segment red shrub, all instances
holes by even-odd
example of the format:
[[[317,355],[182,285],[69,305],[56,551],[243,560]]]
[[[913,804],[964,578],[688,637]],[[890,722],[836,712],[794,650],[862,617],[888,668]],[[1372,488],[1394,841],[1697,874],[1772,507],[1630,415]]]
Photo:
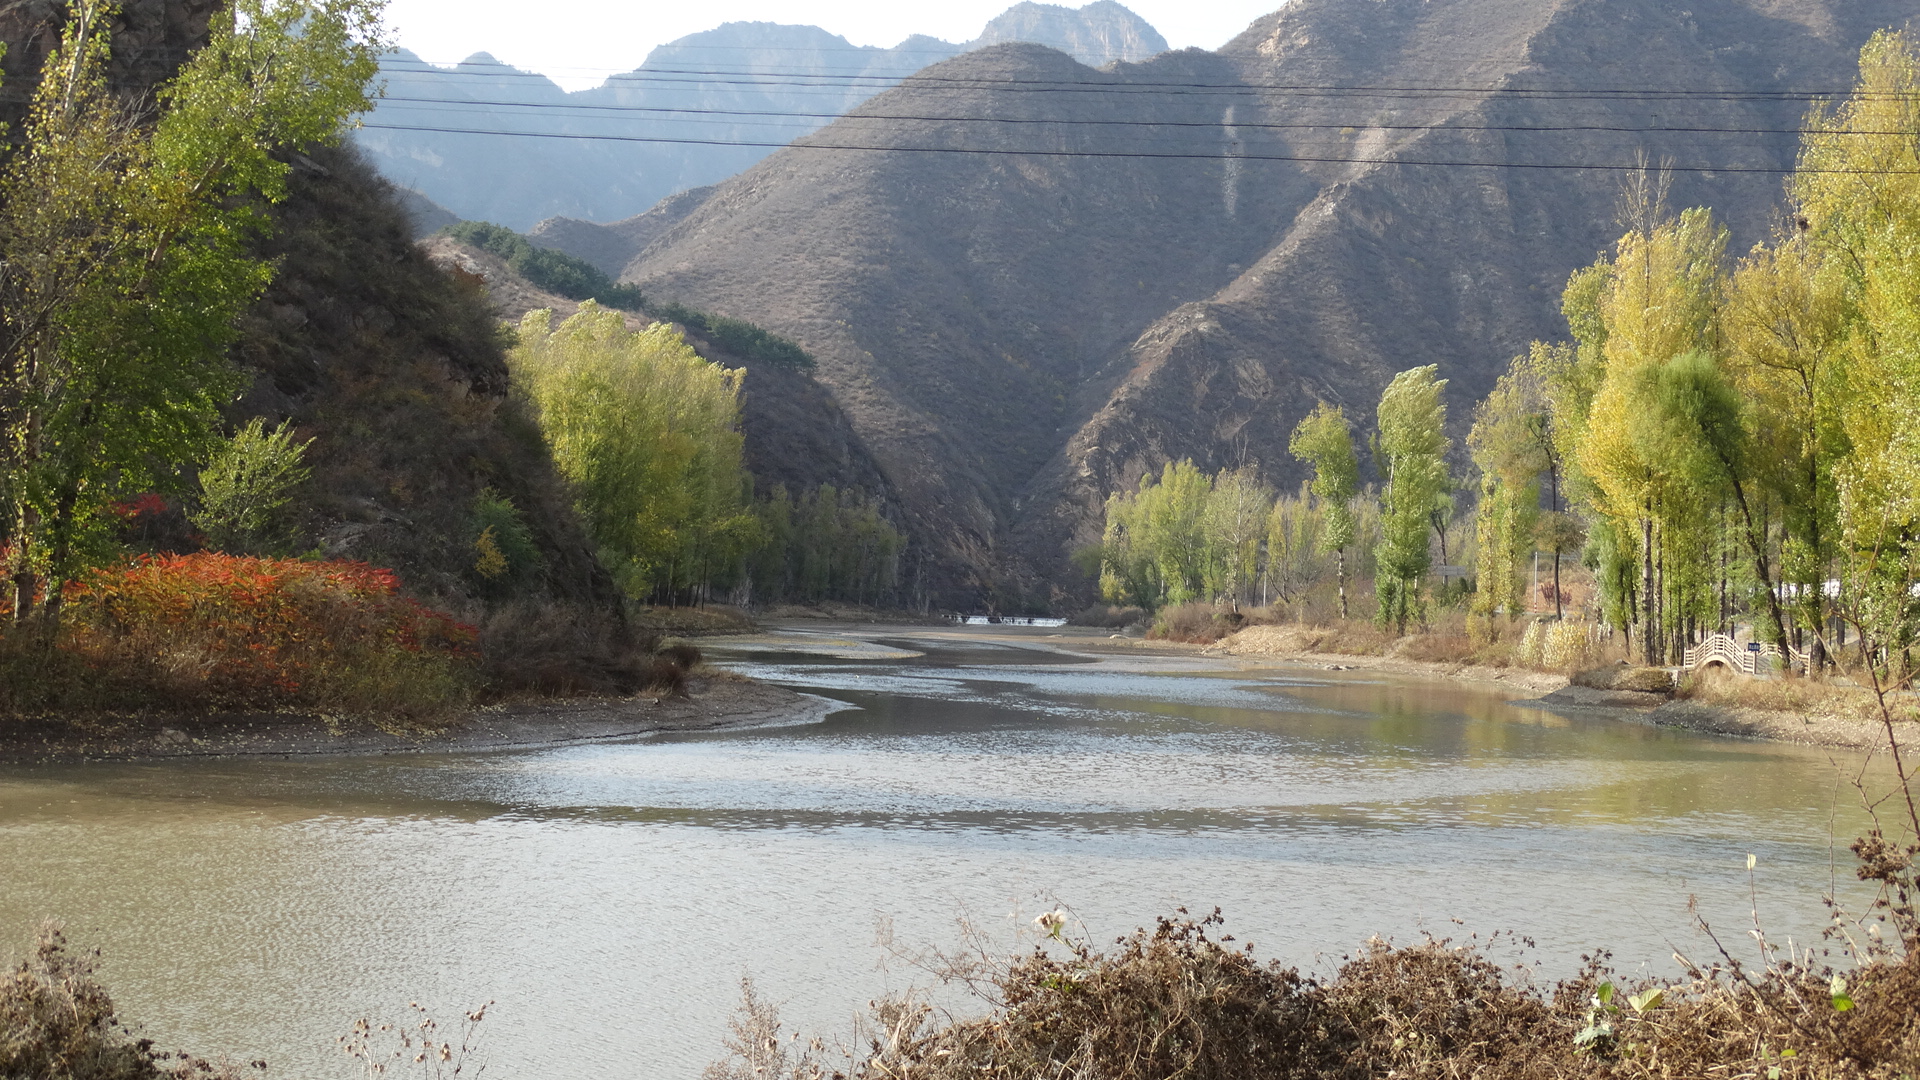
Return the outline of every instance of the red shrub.
[[[109,678],[133,680],[175,703],[247,707],[305,706],[346,711],[379,706],[398,688],[409,687],[402,697],[455,694],[463,672],[477,660],[477,631],[400,594],[393,572],[361,563],[263,559],[204,553],[142,557],[125,568],[95,570],[68,588],[68,623],[61,636],[61,649],[82,658]],[[415,712],[424,701],[412,700],[399,711]]]

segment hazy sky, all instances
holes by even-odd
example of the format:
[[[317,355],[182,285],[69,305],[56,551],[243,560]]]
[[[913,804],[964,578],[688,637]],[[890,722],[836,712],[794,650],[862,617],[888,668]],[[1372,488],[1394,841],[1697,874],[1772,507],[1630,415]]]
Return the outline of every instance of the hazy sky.
[[[653,46],[730,21],[769,21],[820,26],[858,45],[890,46],[916,32],[956,42],[973,39],[987,21],[1016,0],[946,0],[940,3],[903,3],[890,0],[712,0],[702,3],[613,0],[389,0],[388,22],[403,46],[436,63],[451,63],[483,50],[510,64],[546,74],[570,90],[599,84],[607,75],[635,69]],[[1258,16],[1281,6],[1282,0],[1120,0],[1154,26],[1175,47],[1217,48]],[[1073,0],[1063,6],[1083,6]]]

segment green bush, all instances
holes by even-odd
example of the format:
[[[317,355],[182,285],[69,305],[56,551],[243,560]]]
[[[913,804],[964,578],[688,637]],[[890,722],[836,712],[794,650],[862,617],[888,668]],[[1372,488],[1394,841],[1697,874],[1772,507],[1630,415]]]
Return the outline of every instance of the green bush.
[[[311,476],[301,459],[312,440],[295,443],[289,421],[268,432],[259,418],[254,418],[220,446],[200,472],[198,506],[188,514],[189,520],[206,534],[213,546],[225,551],[255,553],[275,547],[284,532],[284,512],[293,490]]]
[[[488,487],[475,500],[469,532],[474,555],[472,571],[485,592],[501,592],[529,580],[542,568],[544,560],[523,515],[513,502]]]

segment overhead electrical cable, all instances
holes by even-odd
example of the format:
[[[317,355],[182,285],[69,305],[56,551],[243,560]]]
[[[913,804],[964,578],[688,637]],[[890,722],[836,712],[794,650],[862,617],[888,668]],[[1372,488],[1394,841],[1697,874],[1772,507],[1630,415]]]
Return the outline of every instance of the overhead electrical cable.
[[[661,144],[722,146],[781,149],[926,154],[955,154],[1063,158],[1183,160],[1382,165],[1491,169],[1638,172],[1646,170],[1645,164],[1501,162],[1404,158],[1265,154],[1238,152],[1191,153],[1146,151],[1105,151],[866,145],[797,141],[786,143],[757,141],[493,130],[367,123],[361,126],[372,129],[534,138]],[[1793,166],[1687,165],[1660,165],[1662,171],[1682,173],[1784,175],[1798,172],[1846,175],[1920,175],[1920,169],[1825,169]]]
[[[1488,124],[1386,124],[1363,121],[1338,121],[1274,123],[1254,121],[1089,119],[1042,117],[1001,117],[813,112],[768,110],[679,108],[646,106],[570,104],[397,97],[387,97],[383,101],[435,107],[460,106],[575,110],[616,113],[805,119],[810,120],[875,120],[956,123],[1035,124],[1126,127],[1255,130],[1365,130],[1414,131],[1440,127],[1446,130],[1504,132],[1576,132],[1771,135],[1800,136],[1806,129],[1684,126],[1635,126],[1604,124],[1516,125]],[[1889,131],[1847,131],[1840,134],[1867,136],[1898,136],[1912,133]]]
[[[1862,91],[1852,87],[1829,89],[1732,90],[1704,88],[1614,87],[1576,87],[1566,88],[1450,85],[1384,85],[1234,82],[1119,81],[1102,82],[930,75],[923,70],[906,75],[832,75],[815,73],[683,68],[644,68],[611,77],[609,83],[659,81],[705,85],[734,85],[866,88],[882,89],[897,86],[948,85],[963,89],[1039,93],[1110,93],[1145,94],[1191,91],[1238,94],[1271,92],[1285,94],[1339,96],[1386,95],[1495,95],[1606,100],[1816,101],[1841,98],[1910,100],[1920,98],[1920,94]],[[450,76],[471,79],[524,77],[546,79],[533,72],[476,73],[435,67],[385,69],[390,74]],[[606,86],[576,93],[596,93]]]

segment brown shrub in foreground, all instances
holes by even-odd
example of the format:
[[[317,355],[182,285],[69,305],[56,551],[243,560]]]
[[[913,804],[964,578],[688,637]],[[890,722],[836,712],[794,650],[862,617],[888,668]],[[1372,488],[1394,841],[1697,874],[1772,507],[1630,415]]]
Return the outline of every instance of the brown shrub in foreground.
[[[1069,625],[1110,629],[1120,629],[1147,622],[1147,615],[1142,608],[1135,606],[1120,606],[1096,603],[1086,608],[1068,620]]]
[[[1212,644],[1242,628],[1249,620],[1246,614],[1210,603],[1189,602],[1162,608],[1155,616],[1147,635],[1148,639],[1197,644]]]
[[[235,1080],[240,1071],[183,1055],[156,1053],[150,1040],[134,1038],[118,1018],[109,996],[94,976],[97,954],[72,952],[58,926],[49,924],[40,930],[31,956],[0,976],[0,1077],[39,1080]]]
[[[657,637],[619,625],[611,612],[584,610],[576,606],[545,600],[523,599],[499,605],[488,611],[480,622],[480,646],[483,659],[484,697],[495,701],[531,698],[602,697],[629,695],[646,686],[651,674],[651,655]]]
[[[750,994],[729,1044],[735,1056],[708,1069],[707,1080],[914,1080],[1099,1078],[1103,1080],[1314,1080],[1609,1077],[1897,1078],[1920,1070],[1920,968],[1911,902],[1913,846],[1894,850],[1876,838],[1862,842],[1863,877],[1882,876],[1901,899],[1888,908],[1906,951],[1873,951],[1845,974],[1807,964],[1803,955],[1752,974],[1735,962],[1690,971],[1679,983],[1616,985],[1598,959],[1572,979],[1538,988],[1523,968],[1502,968],[1475,949],[1432,940],[1402,948],[1375,941],[1323,981],[1256,959],[1210,932],[1220,918],[1166,920],[1121,940],[1107,953],[1071,943],[1061,956],[1040,947],[984,973],[994,1010],[985,1017],[940,1023],[927,1006],[897,1001],[877,1007],[867,1045],[837,1069],[822,1063],[820,1045],[790,1056],[773,1010]]]

